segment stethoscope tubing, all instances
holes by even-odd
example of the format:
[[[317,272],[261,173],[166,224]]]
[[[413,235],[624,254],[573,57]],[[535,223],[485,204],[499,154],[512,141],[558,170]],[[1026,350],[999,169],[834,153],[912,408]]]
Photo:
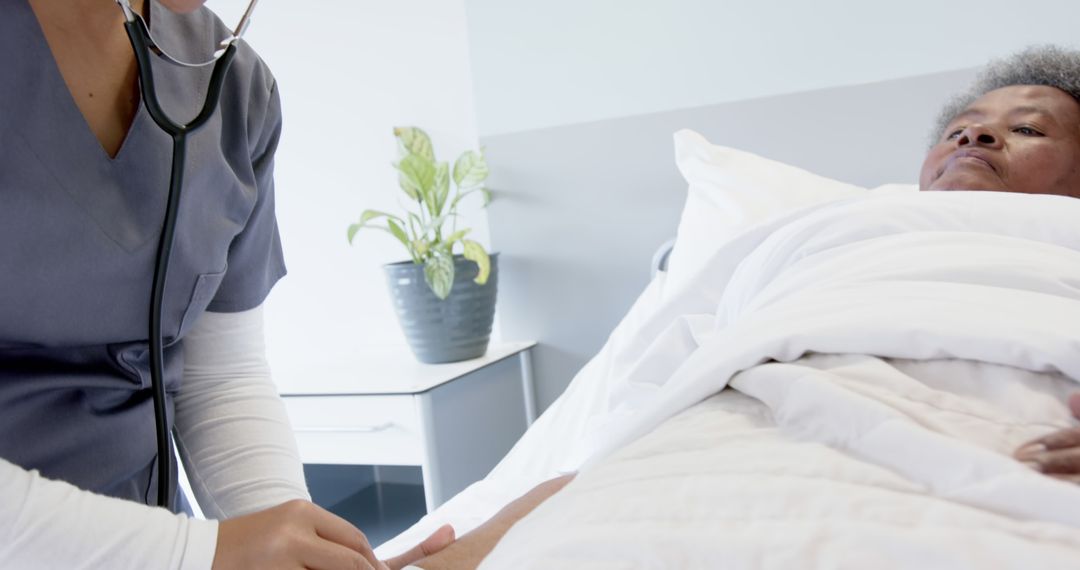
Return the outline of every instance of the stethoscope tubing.
[[[166,210],[157,249],[150,304],[149,323],[150,368],[156,431],[158,488],[157,505],[172,510],[174,494],[170,492],[172,473],[172,452],[165,399],[163,345],[161,328],[163,299],[176,228],[185,165],[187,135],[205,125],[217,108],[225,77],[236,51],[235,43],[230,44],[214,65],[203,106],[199,114],[191,122],[183,124],[173,121],[161,107],[156,92],[145,30],[136,22],[129,21],[124,24],[136,57],[142,99],[154,122],[172,138],[173,146],[170,181]]]

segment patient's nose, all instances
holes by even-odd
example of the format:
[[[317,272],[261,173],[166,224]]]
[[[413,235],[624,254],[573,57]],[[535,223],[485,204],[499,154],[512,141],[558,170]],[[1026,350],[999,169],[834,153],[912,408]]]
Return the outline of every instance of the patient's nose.
[[[996,147],[1000,145],[1000,137],[995,136],[992,130],[981,124],[973,124],[966,127],[961,133],[957,141],[958,146],[977,146]]]

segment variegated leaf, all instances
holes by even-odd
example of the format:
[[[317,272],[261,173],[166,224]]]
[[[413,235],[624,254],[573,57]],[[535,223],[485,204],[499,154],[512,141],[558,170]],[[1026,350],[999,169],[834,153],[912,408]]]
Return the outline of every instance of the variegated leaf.
[[[440,299],[445,299],[450,293],[453,284],[454,274],[454,265],[452,256],[448,256],[437,252],[436,254],[429,257],[425,263],[424,272],[426,282],[435,295]]]
[[[398,139],[402,156],[409,154],[414,154],[433,162],[434,160],[433,146],[429,137],[422,129],[415,127],[395,127],[394,134]]]
[[[455,184],[461,189],[473,188],[480,185],[488,177],[489,173],[488,167],[484,158],[480,152],[470,150],[465,152],[459,157],[455,163],[453,173]]]

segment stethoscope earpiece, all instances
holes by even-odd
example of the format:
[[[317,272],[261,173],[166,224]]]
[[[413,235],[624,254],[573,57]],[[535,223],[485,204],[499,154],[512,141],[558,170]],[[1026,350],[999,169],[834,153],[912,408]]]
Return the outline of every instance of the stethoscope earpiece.
[[[219,42],[219,49],[215,50],[211,57],[205,60],[192,62],[182,58],[174,56],[161,47],[161,43],[154,38],[150,29],[143,17],[132,8],[129,0],[115,0],[123,11],[127,24],[140,26],[147,48],[160,58],[169,63],[180,67],[197,68],[209,66],[219,61],[224,54],[228,46],[238,43],[249,26],[256,5],[259,0],[251,0],[237,25],[230,35]]]

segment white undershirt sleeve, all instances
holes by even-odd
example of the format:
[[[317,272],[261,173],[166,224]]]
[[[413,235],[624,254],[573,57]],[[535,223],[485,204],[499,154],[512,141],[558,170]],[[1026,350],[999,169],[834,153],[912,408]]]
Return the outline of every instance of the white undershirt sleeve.
[[[0,568],[47,570],[70,570],[107,568],[121,570],[141,570],[152,568],[175,570],[206,570],[211,568],[216,546],[218,522],[192,519],[158,508],[91,493],[64,482],[43,478],[35,471],[28,471],[0,458]]]
[[[203,313],[184,339],[185,362],[182,388],[176,399],[176,443],[197,501],[207,518],[227,518],[262,510],[293,499],[310,500],[294,436],[282,401],[272,380],[265,354],[262,307],[234,313]]]

